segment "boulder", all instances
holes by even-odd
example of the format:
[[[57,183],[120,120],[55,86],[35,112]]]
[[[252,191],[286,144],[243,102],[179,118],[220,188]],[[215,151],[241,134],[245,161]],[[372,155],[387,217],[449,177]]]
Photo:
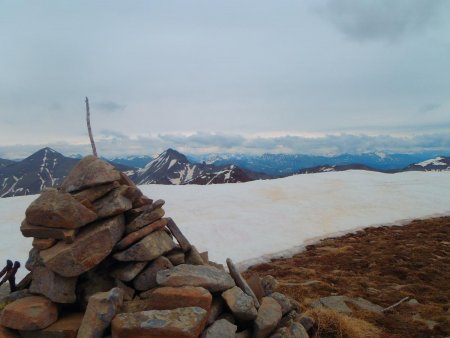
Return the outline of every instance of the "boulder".
[[[40,256],[47,267],[62,276],[67,277],[75,277],[91,269],[97,265],[111,253],[113,247],[121,237],[124,231],[124,216],[120,215],[115,217],[95,222],[81,231],[74,242],[70,244],[60,242],[48,249],[40,252]]]
[[[72,192],[95,186],[111,182],[120,180],[120,173],[110,164],[97,158],[97,157],[91,155],[85,157],[78,162],[61,184],[62,189],[67,192]]]
[[[50,228],[39,226],[29,224],[25,219],[21,224],[20,229],[24,237],[32,237],[46,239],[50,238],[58,240],[58,239],[62,240],[66,243],[72,243],[75,239],[77,229]]]
[[[20,334],[22,338],[76,338],[79,327],[83,318],[83,313],[69,313],[63,315],[54,323],[44,329],[37,331],[21,331]]]
[[[34,267],[32,274],[32,282],[29,291],[32,293],[39,294],[45,296],[55,303],[74,303],[76,300],[75,292],[77,279],[76,277],[69,278],[60,276],[46,267]]]
[[[211,292],[217,292],[226,290],[235,286],[235,282],[228,273],[214,267],[202,265],[192,265],[182,264],[170,269],[162,270],[157,273],[157,283],[162,286],[200,286],[205,288]]]
[[[168,252],[174,248],[175,244],[168,234],[164,231],[160,230],[149,234],[141,240],[124,251],[114,254],[114,258],[120,261],[149,261],[154,259]]]
[[[33,248],[29,251],[29,255],[27,260],[25,264],[26,269],[33,272],[34,268],[41,266],[41,267],[45,265],[44,264],[40,256],[40,252],[37,248]]]
[[[185,255],[183,251],[179,247],[175,247],[173,250],[166,254],[166,256],[171,262],[174,266],[180,265],[181,264],[185,264]]]
[[[205,264],[200,254],[196,248],[196,247],[192,245],[189,251],[186,252],[185,260],[186,264],[199,265],[203,265]]]
[[[253,338],[263,338],[268,337],[271,332],[276,328],[282,316],[281,307],[278,302],[274,299],[270,297],[263,297],[262,300],[261,305],[258,311],[258,314],[254,322],[254,329]]]
[[[319,299],[312,302],[310,306],[313,308],[328,308],[343,314],[351,315],[352,311],[350,307],[345,303],[346,299],[348,302],[349,298],[345,296],[330,296],[328,297],[324,297]]]
[[[107,292],[98,293],[90,297],[87,308],[80,326],[77,337],[82,338],[88,337],[91,338],[102,338],[104,331],[110,324],[118,309],[122,305],[123,299],[123,291],[119,288],[116,287]]]
[[[215,297],[214,297],[212,302],[207,323],[209,325],[216,321],[216,320],[223,311],[225,306],[225,304],[223,298],[217,296]]]
[[[271,294],[270,297],[274,299],[278,302],[281,307],[282,313],[282,315],[284,315],[292,310],[292,306],[290,301],[288,297],[283,294],[278,292],[275,292]]]
[[[172,310],[154,310],[131,313],[125,313],[119,314],[112,320],[112,338],[137,337],[148,338],[152,337],[159,338],[197,338],[203,330],[207,317],[207,312],[203,309],[199,307],[185,307]]]
[[[79,228],[97,219],[97,215],[74,198],[71,194],[58,191],[53,189],[43,191],[39,197],[29,205],[25,212],[28,223],[35,225],[39,225],[52,228],[75,229]]]
[[[189,286],[185,287],[161,287],[153,289],[139,296],[144,299],[137,300],[133,300],[129,302],[125,302],[121,310],[123,312],[137,312],[149,310],[170,310],[182,307],[191,307],[195,306],[200,307],[208,311],[210,310],[212,301],[212,294],[202,287],[192,287]]]
[[[149,265],[140,273],[138,275],[133,281],[133,286],[136,290],[141,291],[148,290],[157,286],[156,277],[158,271],[172,268],[173,266],[169,259],[163,256],[162,256],[149,263]]]
[[[233,314],[236,319],[242,321],[247,321],[254,320],[257,316],[257,311],[252,297],[244,293],[239,287],[236,286],[222,293],[222,297]]]
[[[0,324],[6,327],[18,330],[37,330],[42,329],[50,325],[56,321],[58,317],[58,311],[57,306],[45,297],[37,296],[32,296],[19,299],[7,305],[2,312],[0,320]]]
[[[136,231],[131,233],[125,237],[116,245],[115,250],[122,250],[128,247],[136,242],[140,240],[149,234],[155,231],[160,230],[166,226],[168,221],[166,221],[168,220],[163,218],[144,227]]]
[[[202,338],[234,338],[237,328],[237,326],[224,319],[223,319],[216,321],[209,327],[204,331],[201,337]]]
[[[96,211],[99,218],[103,218],[117,215],[123,213],[128,210],[132,208],[132,202],[129,196],[129,191],[131,188],[127,186],[120,186],[113,190],[103,197],[94,202],[93,206]]]
[[[113,269],[110,273],[110,276],[119,280],[126,282],[128,282],[134,279],[145,267],[148,263],[146,262],[119,262]]]
[[[0,337],[3,338],[19,338],[19,335],[14,331],[5,327],[0,325]]]
[[[90,298],[95,294],[109,291],[117,285],[116,280],[110,276],[107,270],[101,264],[97,267],[81,275],[77,284],[77,295],[78,303],[82,309],[86,309]]]
[[[291,322],[287,327],[283,327],[279,329],[274,333],[269,337],[271,338],[310,338],[310,337],[305,329],[301,324],[296,322]]]
[[[148,210],[152,210],[151,209],[143,211],[142,214],[141,214],[130,223],[126,225],[126,233],[128,234],[138,230],[145,226],[150,224],[160,219],[164,216],[165,212],[162,208],[159,208],[151,211]]]

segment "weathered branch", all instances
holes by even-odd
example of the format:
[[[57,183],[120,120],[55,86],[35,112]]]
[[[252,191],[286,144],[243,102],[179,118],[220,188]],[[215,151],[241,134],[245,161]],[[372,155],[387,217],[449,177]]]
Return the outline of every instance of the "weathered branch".
[[[90,119],[90,113],[88,97],[87,96],[85,100],[86,106],[86,115],[88,132],[93,153],[94,156],[98,157],[94,140],[91,128]]]
[[[410,297],[405,297],[396,303],[392,305],[381,310],[381,312],[385,312],[390,310],[396,307],[402,303],[408,300],[409,298]]]

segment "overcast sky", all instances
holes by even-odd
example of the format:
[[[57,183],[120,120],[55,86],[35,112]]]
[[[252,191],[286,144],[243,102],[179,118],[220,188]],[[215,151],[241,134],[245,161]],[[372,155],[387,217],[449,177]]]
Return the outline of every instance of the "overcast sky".
[[[89,151],[85,122],[84,97],[90,97],[93,129],[100,153],[105,155],[136,154],[153,154],[172,146],[188,153],[215,152],[279,152],[324,153],[373,151],[404,152],[432,149],[450,150],[450,0],[429,0],[245,1],[239,0],[165,1],[7,1],[0,0],[0,157],[19,157],[46,145],[70,153],[85,153]]]

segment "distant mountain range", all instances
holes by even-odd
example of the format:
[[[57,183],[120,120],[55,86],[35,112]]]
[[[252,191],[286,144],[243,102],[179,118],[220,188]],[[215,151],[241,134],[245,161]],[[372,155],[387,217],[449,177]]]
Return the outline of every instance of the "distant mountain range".
[[[188,157],[172,149],[168,149],[154,159],[147,156],[135,156],[116,158],[108,161],[118,169],[124,172],[137,184],[198,184],[202,185],[245,182],[261,179],[268,179],[292,175],[335,171],[356,170],[364,170],[391,173],[403,171],[431,171],[450,170],[450,157],[441,156],[429,157],[424,158],[426,154],[404,155],[365,154],[359,155],[343,155],[331,157],[300,155],[280,155],[268,154],[259,156],[247,155],[218,155],[201,158]],[[43,148],[30,156],[20,161],[15,161],[0,159],[0,197],[7,197],[34,194],[39,193],[44,187],[54,187],[60,185],[71,169],[79,160],[78,156],[74,157],[67,157],[50,148]],[[414,159],[419,161],[407,162]]]

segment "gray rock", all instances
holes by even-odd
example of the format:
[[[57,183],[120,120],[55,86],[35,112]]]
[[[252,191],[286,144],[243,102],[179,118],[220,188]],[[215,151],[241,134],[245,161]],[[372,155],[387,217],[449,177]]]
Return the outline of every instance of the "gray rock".
[[[204,331],[201,337],[202,338],[234,338],[237,328],[237,326],[224,319],[223,319],[216,321],[209,327]]]
[[[27,270],[32,271],[36,267],[40,267],[44,266],[44,264],[39,254],[40,251],[36,248],[33,247],[29,252],[29,256],[27,262],[26,260],[25,266]]]
[[[73,197],[79,201],[88,200],[86,201],[92,202],[91,203],[104,196],[112,190],[120,186],[119,182],[115,182],[107,183],[83,190],[77,193],[73,194]]]
[[[103,218],[112,216],[120,214],[132,208],[132,203],[131,199],[127,195],[131,187],[125,186],[120,186],[110,192],[105,196],[93,203],[93,205],[97,213],[99,218]]]
[[[98,293],[90,297],[86,311],[77,334],[77,338],[84,338],[88,337],[93,338],[99,338],[103,337],[104,330],[109,326],[118,309],[121,305],[123,301],[123,291],[118,287],[112,289],[108,292]]]
[[[218,317],[224,310],[224,308],[225,304],[223,298],[219,297],[214,297],[212,302],[210,311],[207,324],[210,325],[215,322]]]
[[[71,194],[60,192],[54,189],[50,189],[42,192],[40,196],[34,201],[30,205],[26,210],[26,220],[32,225],[39,225],[52,228],[74,229],[79,228],[97,219],[96,213],[87,208],[73,197]]]
[[[85,157],[77,163],[64,180],[60,187],[65,191],[68,192],[78,191],[87,188],[111,182],[120,180],[121,177],[119,172],[110,164],[97,158],[97,157],[91,155]]]
[[[97,265],[107,257],[111,253],[112,249],[121,237],[124,231],[124,219],[123,214],[115,217],[96,222],[82,229],[74,242],[70,244],[60,242],[48,249],[40,251],[40,256],[44,264],[53,271],[64,277],[75,277],[91,269]]]
[[[63,240],[66,243],[72,243],[75,239],[76,233],[78,229],[49,228],[42,226],[33,225],[29,224],[25,219],[21,224],[20,229],[24,237],[46,238],[59,239]]]
[[[292,306],[290,301],[288,297],[278,292],[275,292],[271,294],[270,297],[274,299],[278,302],[281,307],[282,311],[282,315],[284,315],[292,310]]]
[[[273,334],[269,337],[272,338],[309,338],[309,336],[305,329],[301,324],[296,322],[292,322],[288,327],[284,327],[279,329]]]
[[[49,269],[45,267],[34,267],[32,275],[32,282],[29,290],[32,293],[43,295],[45,296],[55,303],[73,303],[76,301],[76,297],[75,293],[77,278],[73,277],[69,278],[60,276]]]
[[[163,256],[162,256],[149,263],[149,264],[133,281],[133,286],[137,291],[143,291],[148,290],[157,286],[156,278],[157,272],[163,270],[172,268],[173,266],[169,259]]]
[[[160,230],[155,232],[151,233],[138,242],[133,245],[127,249],[121,252],[114,254],[114,258],[120,261],[150,261],[168,252],[174,248],[175,244],[168,234],[164,230]]]
[[[118,314],[113,320],[111,325],[113,337],[150,337],[169,338],[173,337],[182,338],[197,338],[203,330],[206,321],[207,311],[199,307],[185,307],[172,310],[154,310],[131,313],[126,313]]]
[[[251,335],[251,331],[250,329],[246,329],[246,330],[239,332],[235,334],[235,338],[251,338],[252,334]]]
[[[270,275],[266,275],[261,279],[261,283],[266,296],[270,295],[271,293],[275,292],[275,291],[279,284],[277,280],[272,276]]]
[[[163,286],[200,286],[205,288],[211,292],[216,292],[223,291],[235,286],[235,283],[231,276],[225,272],[214,267],[198,265],[199,266],[182,264],[167,270],[162,270],[157,273],[157,284]]]
[[[119,262],[113,269],[110,273],[111,276],[125,282],[128,282],[134,279],[145,267],[148,263],[146,262]]]
[[[331,309],[340,313],[351,315],[353,311],[349,308],[345,302],[345,300],[348,300],[349,298],[345,296],[330,296],[328,297],[324,297],[317,300],[311,303],[311,307],[314,308],[322,308],[322,307]]]
[[[168,253],[167,252],[166,256],[171,262],[174,266],[180,265],[181,264],[185,264],[185,256],[183,251],[178,247],[176,247]]]
[[[257,311],[252,297],[244,293],[239,287],[236,286],[222,293],[222,297],[233,314],[238,320],[245,321],[254,320],[257,316]]]
[[[258,311],[258,314],[254,322],[254,331],[253,338],[264,338],[270,335],[270,334],[277,326],[282,316],[281,307],[278,302],[274,299],[270,297],[263,297],[262,300],[261,305]]]
[[[80,276],[77,287],[77,292],[78,302],[82,309],[85,309],[87,306],[90,298],[95,294],[108,291],[115,287],[116,283],[114,279],[108,274],[107,269],[102,267],[96,268],[89,271]]]

